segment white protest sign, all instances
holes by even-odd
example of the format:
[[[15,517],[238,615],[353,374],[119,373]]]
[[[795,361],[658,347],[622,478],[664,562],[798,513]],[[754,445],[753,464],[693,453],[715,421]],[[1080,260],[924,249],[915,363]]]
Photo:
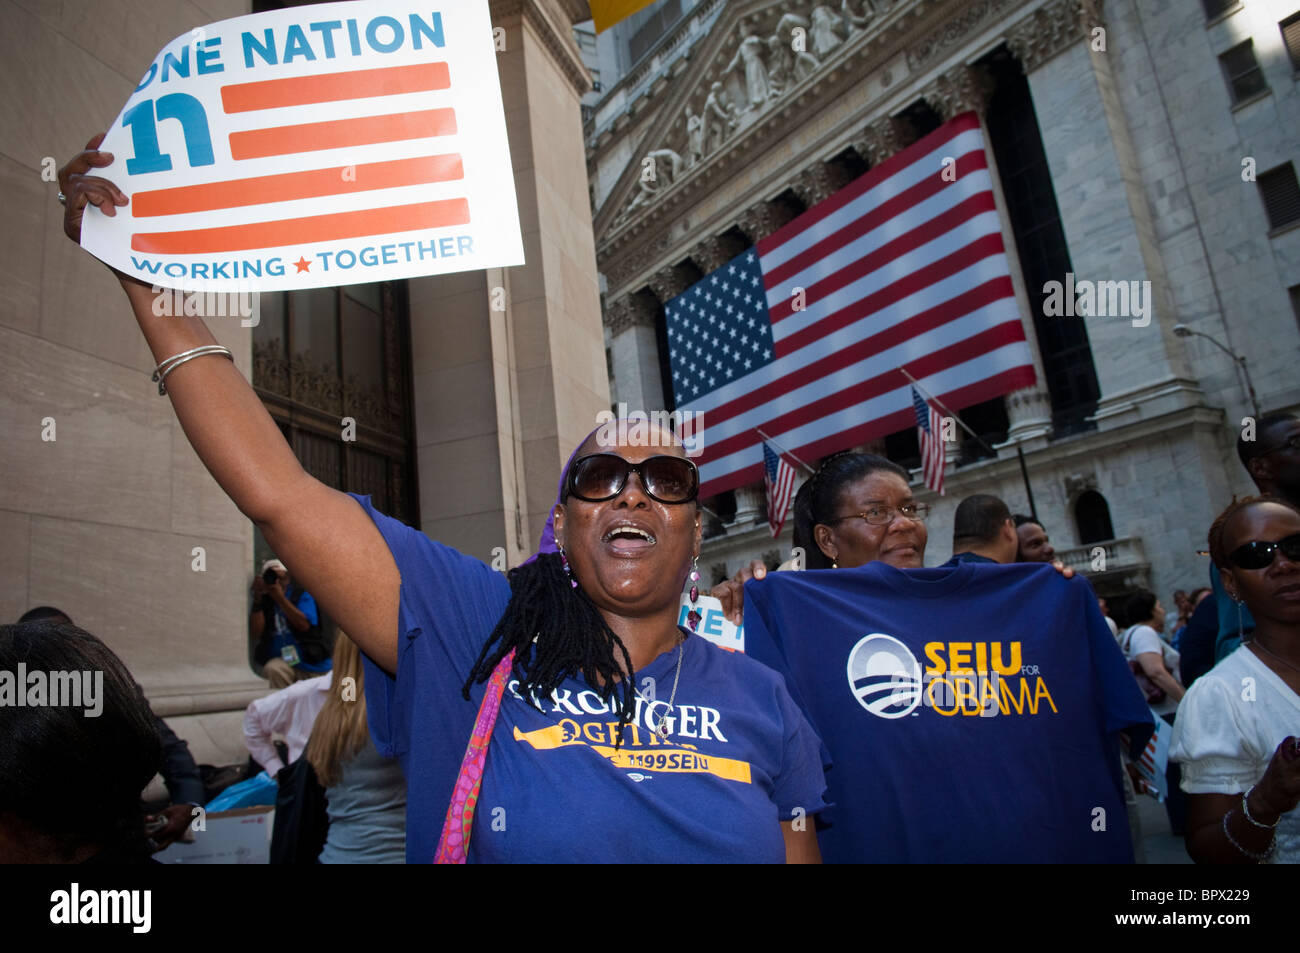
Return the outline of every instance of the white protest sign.
[[[1168,764],[1168,756],[1173,728],[1152,710],[1151,712],[1155,725],[1153,733],[1136,765],[1139,774],[1147,788],[1147,792],[1159,802],[1165,802],[1167,795],[1166,771]]]
[[[117,269],[155,285],[199,291],[258,292],[350,284],[522,264],[524,258],[487,0],[375,0],[311,5],[230,19],[191,31],[168,44],[150,66],[100,148],[115,155],[113,164],[94,173],[114,181],[131,199],[113,218],[88,207],[83,223],[82,246]]]
[[[694,633],[728,650],[744,653],[745,647],[743,625],[738,627],[725,617],[720,600],[712,596],[700,595],[696,607],[702,616]],[[688,594],[684,593],[682,597],[677,624],[689,629],[687,618],[691,605]]]

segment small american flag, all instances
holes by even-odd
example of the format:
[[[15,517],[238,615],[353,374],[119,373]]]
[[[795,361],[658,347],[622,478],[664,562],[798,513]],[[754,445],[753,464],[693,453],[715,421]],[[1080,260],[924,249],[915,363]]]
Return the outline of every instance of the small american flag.
[[[774,537],[779,535],[793,495],[795,472],[793,467],[780,455],[773,451],[767,441],[762,441],[762,447],[765,471],[765,482],[767,497],[768,520]]]
[[[758,427],[796,459],[816,458],[905,429],[913,422],[908,380],[897,369],[906,366],[928,392],[955,410],[1034,384],[1034,370],[1012,284],[978,116],[970,113],[959,116],[855,180],[665,304],[665,328],[677,410],[702,412],[708,429],[699,460],[702,498],[762,479]]]
[[[922,458],[924,482],[927,487],[943,496],[943,478],[945,463],[945,448],[943,438],[943,418],[934,407],[925,402],[913,386],[911,393],[918,430],[918,439]]]

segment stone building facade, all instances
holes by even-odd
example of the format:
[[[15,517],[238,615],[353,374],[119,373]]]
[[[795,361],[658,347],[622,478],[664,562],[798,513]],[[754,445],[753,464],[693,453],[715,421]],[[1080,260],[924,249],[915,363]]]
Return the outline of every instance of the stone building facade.
[[[1300,199],[1291,200],[1300,153],[1300,101],[1295,0],[1179,0],[849,0],[837,5],[700,0],[595,107],[586,131],[613,398],[633,408],[672,409],[662,356],[663,304],[702,276],[950,117],[974,109],[981,118],[1005,244],[1039,384],[960,414],[994,445],[995,455],[954,446],[942,499],[913,480],[918,497],[932,502],[927,565],[948,558],[955,502],[974,492],[995,493],[1016,511],[1029,509],[1016,449],[1024,452],[1038,514],[1066,562],[1089,573],[1101,594],[1119,595],[1145,585],[1161,595],[1206,584],[1205,533],[1215,513],[1235,494],[1253,489],[1233,450],[1244,417],[1255,414],[1245,376],[1213,341],[1174,333],[1176,324],[1207,336],[1243,357],[1262,410],[1297,410],[1299,398]],[[774,563],[790,553],[790,523],[776,540],[766,527],[761,484],[706,502],[716,514],[701,562],[716,580],[754,557]],[[1062,317],[1050,313],[1045,281],[1128,281],[1148,291],[1148,316]],[[907,434],[872,445],[906,459]]]
[[[0,175],[8,213],[0,244],[0,425],[6,441],[0,460],[0,619],[9,622],[34,605],[56,605],[122,656],[154,705],[203,762],[228,763],[246,758],[240,725],[244,706],[267,689],[249,665],[247,618],[255,552],[254,530],[205,471],[149,376],[154,364],[113,276],[65,239],[52,171],[110,123],[161,46],[200,25],[285,3],[242,0],[135,0],[119,3],[1,0],[6,27],[0,46]],[[571,28],[591,15],[583,0],[492,0],[492,21],[505,32],[498,60],[526,257],[524,266],[262,300],[267,327],[244,329],[237,319],[210,319],[215,336],[232,350],[308,469],[346,489],[374,493],[430,535],[480,558],[516,564],[532,550],[550,510],[558,468],[609,402],[579,104],[590,85]],[[358,420],[356,445],[340,445],[342,415]]]

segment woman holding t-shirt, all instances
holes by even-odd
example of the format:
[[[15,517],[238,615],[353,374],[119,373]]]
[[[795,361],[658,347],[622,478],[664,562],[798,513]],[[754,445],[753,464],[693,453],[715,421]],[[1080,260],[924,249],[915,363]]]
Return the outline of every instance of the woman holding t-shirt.
[[[368,499],[337,492],[305,473],[262,403],[199,318],[155,316],[150,286],[118,274],[186,434],[205,465],[242,512],[254,520],[293,575],[366,653],[370,728],[381,754],[400,758],[408,783],[407,857],[409,861],[791,861],[819,860],[811,816],[825,807],[818,740],[776,673],[741,655],[726,652],[676,626],[680,594],[699,554],[698,472],[671,434],[650,430],[648,446],[592,434],[566,469],[552,519],[555,548],[505,576],[374,510]],[[87,202],[112,217],[129,199],[108,180],[87,173],[113,163],[96,138],[59,173],[67,234],[76,242]]]

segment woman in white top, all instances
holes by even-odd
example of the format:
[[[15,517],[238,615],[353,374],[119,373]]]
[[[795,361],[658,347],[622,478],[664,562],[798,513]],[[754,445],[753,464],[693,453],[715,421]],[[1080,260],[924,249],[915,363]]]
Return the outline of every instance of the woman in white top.
[[[1166,611],[1153,592],[1140,590],[1128,598],[1125,613],[1133,624],[1120,635],[1120,645],[1128,662],[1136,662],[1145,676],[1166,694],[1159,702],[1149,702],[1150,709],[1170,725],[1175,724],[1175,716],[1185,692],[1179,677],[1179,653],[1160,636],[1165,624]],[[1175,836],[1184,836],[1187,824],[1187,799],[1180,787],[1181,775],[1178,763],[1170,761],[1165,772],[1165,808],[1171,831]]]
[[[1128,661],[1137,662],[1148,679],[1165,692],[1165,697],[1161,702],[1151,704],[1152,711],[1161,716],[1173,716],[1185,691],[1178,677],[1179,653],[1159,636],[1164,626],[1166,611],[1153,593],[1140,589],[1126,603],[1127,615],[1132,625],[1120,635],[1120,645]],[[1172,722],[1172,717],[1165,717],[1166,721]]]
[[[1192,859],[1203,863],[1300,862],[1300,743],[1295,736],[1300,734],[1300,510],[1285,500],[1265,497],[1234,501],[1214,523],[1209,534],[1210,551],[1228,596],[1248,607],[1258,623],[1251,637],[1193,685],[1182,702],[1169,757],[1183,763],[1183,789],[1190,795],[1187,846]]]

